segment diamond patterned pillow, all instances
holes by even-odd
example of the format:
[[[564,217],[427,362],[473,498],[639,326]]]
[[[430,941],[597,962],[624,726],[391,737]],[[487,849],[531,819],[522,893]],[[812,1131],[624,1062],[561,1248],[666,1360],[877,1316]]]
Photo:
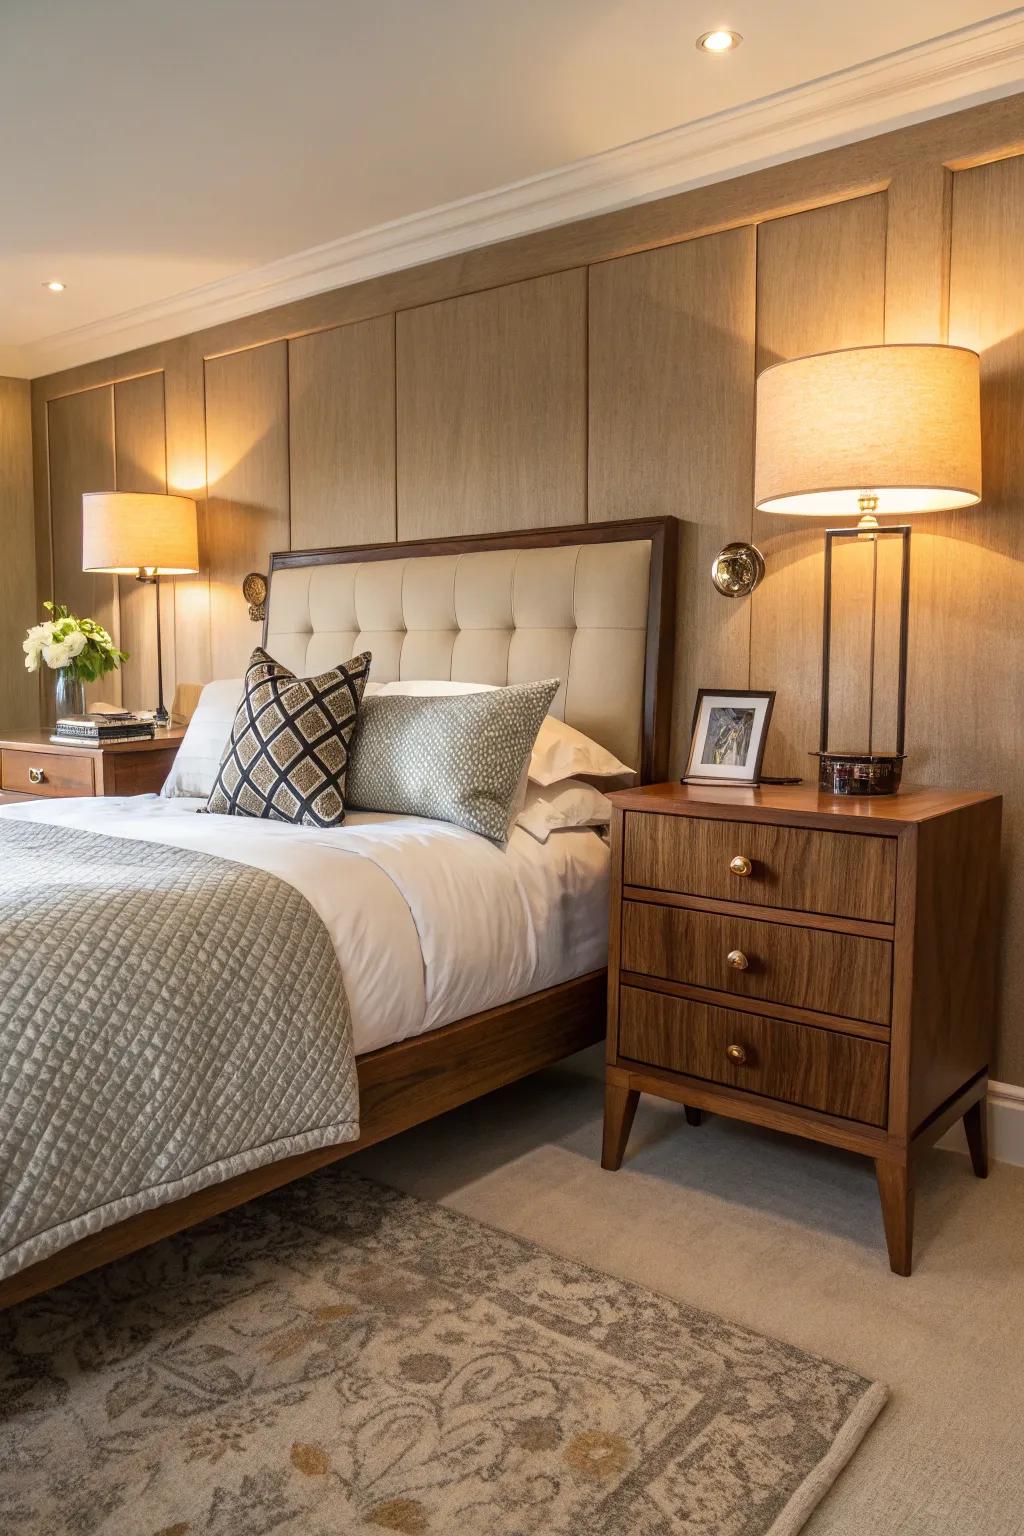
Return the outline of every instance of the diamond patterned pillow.
[[[245,689],[206,809],[210,813],[246,816],[327,827],[341,825],[345,815],[345,785],[352,739],[371,660],[368,652],[313,678],[300,679],[258,647],[254,650],[245,676]]]

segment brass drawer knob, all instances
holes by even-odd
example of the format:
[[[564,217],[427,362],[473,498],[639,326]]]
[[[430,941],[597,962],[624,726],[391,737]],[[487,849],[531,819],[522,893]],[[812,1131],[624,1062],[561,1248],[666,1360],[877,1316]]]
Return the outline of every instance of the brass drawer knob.
[[[731,872],[735,875],[742,877],[746,877],[750,875],[752,871],[752,864],[750,859],[743,855],[736,855],[731,859],[729,867]]]
[[[31,783],[35,785],[40,785],[44,783],[47,778],[43,769],[36,767],[29,767],[28,776]]]
[[[727,961],[730,967],[742,971],[747,969],[749,965],[748,957],[739,949],[732,949],[727,956]]]
[[[726,1055],[730,1062],[736,1065],[744,1065],[747,1061],[747,1053],[744,1047],[738,1044],[730,1044],[726,1049]]]

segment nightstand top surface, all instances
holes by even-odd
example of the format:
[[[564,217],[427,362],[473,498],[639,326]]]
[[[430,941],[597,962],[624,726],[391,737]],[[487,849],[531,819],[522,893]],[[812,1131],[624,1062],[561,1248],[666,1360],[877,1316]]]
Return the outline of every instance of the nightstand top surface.
[[[619,809],[737,820],[760,821],[785,820],[800,825],[829,824],[841,829],[859,826],[865,830],[894,832],[899,827],[921,822],[1002,797],[985,792],[910,786],[891,796],[846,797],[824,794],[810,781],[796,785],[765,785],[755,788],[680,784],[676,781],[617,791],[609,797]]]
[[[49,730],[27,730],[7,732],[0,735],[0,749],[17,750],[32,748],[55,753],[77,753],[83,751],[94,753],[101,750],[108,753],[145,752],[180,745],[185,733],[185,726],[172,726],[166,729],[158,729],[153,739],[145,738],[132,741],[94,745],[84,742],[51,742]]]

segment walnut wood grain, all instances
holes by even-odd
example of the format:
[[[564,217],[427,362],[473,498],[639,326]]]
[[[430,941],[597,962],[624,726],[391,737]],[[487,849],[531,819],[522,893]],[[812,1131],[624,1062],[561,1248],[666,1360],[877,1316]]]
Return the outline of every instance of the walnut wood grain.
[[[35,749],[22,751],[7,749],[0,752],[0,788],[14,793],[42,798],[92,796],[94,792],[94,767],[92,761],[82,756],[59,755]]]
[[[614,794],[613,818],[624,857],[613,865],[613,881],[634,877],[611,897],[617,920],[610,953],[611,1008],[606,1081],[622,1093],[649,1092],[688,1105],[844,1147],[875,1159],[891,1267],[909,1275],[913,1255],[913,1160],[962,1117],[976,1174],[986,1172],[985,1108],[995,1003],[1001,799],[975,791],[924,789],[853,803],[820,795],[810,785],[743,790],[656,784]],[[794,847],[803,890],[786,898],[806,902],[811,911],[717,898],[704,865],[721,869],[737,838],[753,835]],[[858,848],[882,880],[864,882],[855,904],[862,908],[887,890],[886,922],[813,911],[825,889],[835,899],[833,847]],[[795,998],[872,1011],[891,986],[890,1026],[804,1008]],[[720,977],[713,972],[723,933],[755,963],[763,944],[764,965]],[[770,1001],[751,993],[792,987],[789,1002]],[[700,842],[709,829],[717,833],[717,864]],[[677,889],[703,880],[703,894]],[[741,1061],[725,1055],[729,1045],[740,1047]],[[847,873],[847,893],[856,887],[856,873]],[[634,884],[637,874],[661,885]]]
[[[757,1014],[764,1012],[765,1005],[761,1000],[671,980],[624,969],[619,972],[621,984],[643,989],[648,989],[701,1002]],[[798,1024],[807,1024],[889,1044],[892,1039],[889,1025],[880,1025],[836,1014],[827,1014],[774,1001],[770,1004],[772,1016]]]
[[[747,824],[649,814],[639,811],[626,814],[624,877],[629,884],[721,899],[885,922],[893,918],[895,887],[895,843],[847,834],[752,823]],[[753,865],[749,876],[739,876],[729,869],[732,858],[744,854]]]
[[[913,1164],[908,1161],[895,1161],[885,1158],[875,1160],[875,1166],[891,1272],[904,1277],[910,1276],[912,1267],[914,1200]]]
[[[621,964],[625,969],[768,1002],[776,1002],[828,1014],[837,1014],[882,1025],[890,1021],[892,946],[888,941],[653,904],[626,901],[623,906]],[[728,956],[742,956],[747,963],[743,970],[730,963]]]
[[[916,833],[916,879],[908,1125],[912,1132],[964,1082],[989,1069],[993,1055],[995,1020],[995,987],[999,932],[999,884],[1001,801],[989,800],[953,816],[921,826]]]
[[[615,1066],[606,1068],[606,1080],[686,1106],[843,1149],[873,1158],[886,1152],[889,1141],[883,1129],[804,1107],[790,1105],[762,1095],[644,1064],[624,1060]]]
[[[883,1045],[854,1037],[660,994],[622,987],[620,1001],[619,1044],[621,1057],[873,1125],[884,1125],[888,1074],[888,1049]],[[747,1059],[737,1064],[726,1054],[730,1047],[739,1048]]]
[[[360,1140],[331,1146],[272,1163],[111,1226],[0,1282],[0,1310],[282,1185],[595,1043],[603,1032],[606,977],[601,970],[357,1058],[360,1098]]]
[[[158,732],[153,739],[94,747],[68,743],[51,743],[46,732],[28,731],[13,734],[0,741],[0,791],[20,800],[44,797],[130,795],[159,792],[170,770],[184,734],[184,728],[173,727]],[[32,768],[41,769],[45,776],[42,784],[35,784],[29,775]]]

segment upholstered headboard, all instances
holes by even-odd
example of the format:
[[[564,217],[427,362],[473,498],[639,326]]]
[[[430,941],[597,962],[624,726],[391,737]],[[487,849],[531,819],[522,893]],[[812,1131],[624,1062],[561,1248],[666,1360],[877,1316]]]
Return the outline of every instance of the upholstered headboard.
[[[302,675],[312,675],[365,648],[373,652],[371,678],[381,682],[403,679],[450,679],[503,685],[557,676],[563,681],[550,710],[638,769],[644,781],[664,776],[671,704],[672,631],[674,600],[674,519],[662,518],[465,538],[273,554],[263,640],[273,656]]]

